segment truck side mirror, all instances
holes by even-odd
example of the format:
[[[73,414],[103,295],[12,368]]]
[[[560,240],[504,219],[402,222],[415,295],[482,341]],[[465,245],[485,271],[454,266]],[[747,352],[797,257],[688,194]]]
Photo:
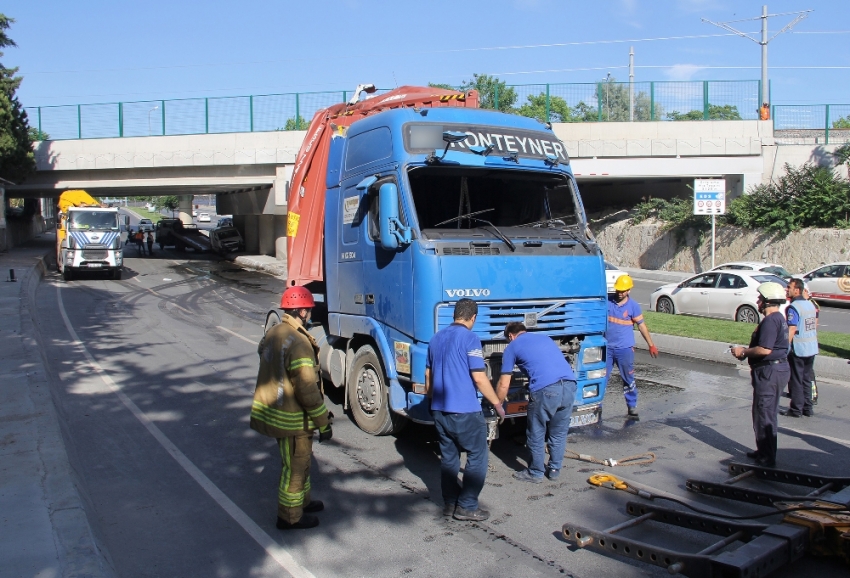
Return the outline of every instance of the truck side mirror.
[[[401,246],[405,246],[411,244],[411,230],[400,222],[398,210],[398,189],[395,183],[385,183],[380,186],[379,193],[380,245],[387,250],[395,250]]]

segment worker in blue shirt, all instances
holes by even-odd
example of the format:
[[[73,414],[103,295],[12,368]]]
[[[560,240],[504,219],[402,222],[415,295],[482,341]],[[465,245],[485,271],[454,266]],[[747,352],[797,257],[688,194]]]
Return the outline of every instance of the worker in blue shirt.
[[[657,357],[659,352],[653,342],[644,320],[640,306],[636,301],[630,299],[630,291],[634,285],[632,278],[625,274],[617,278],[614,285],[615,293],[609,296],[608,307],[608,322],[606,334],[607,344],[607,374],[609,378],[615,362],[618,366],[622,381],[625,400],[628,408],[628,417],[635,420],[639,418],[637,407],[638,396],[634,373],[634,351],[635,341],[633,329],[635,324],[647,344],[652,357]]]
[[[545,474],[551,480],[557,479],[561,470],[576,390],[576,376],[556,343],[545,334],[527,332],[526,326],[520,322],[512,322],[505,325],[504,334],[509,343],[504,351],[500,377],[496,390],[497,396],[503,401],[508,393],[515,364],[528,376],[529,400],[527,412],[526,444],[531,453],[531,461],[526,469],[515,473],[514,478],[526,482],[541,483]],[[544,465],[546,446],[549,451],[549,463]]]
[[[487,427],[478,396],[478,392],[492,404],[500,418],[504,418],[504,411],[487,376],[480,339],[471,330],[476,320],[478,308],[474,300],[463,298],[456,303],[452,324],[436,333],[429,343],[425,375],[426,395],[431,399],[431,410],[438,434],[441,456],[441,486],[444,503],[443,516],[453,516],[456,520],[483,521],[489,518],[489,512],[479,507],[478,497],[483,487],[488,467],[489,450],[487,442]],[[462,451],[468,452],[462,483],[457,482],[460,469],[460,455]]]

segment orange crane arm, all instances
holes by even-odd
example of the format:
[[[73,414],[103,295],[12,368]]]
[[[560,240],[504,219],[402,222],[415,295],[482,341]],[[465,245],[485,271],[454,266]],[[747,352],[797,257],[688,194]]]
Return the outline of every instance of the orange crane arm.
[[[424,107],[428,108],[447,106],[478,108],[478,91],[462,92],[430,87],[402,86],[392,91],[353,104],[341,103],[319,111],[315,114],[296,158],[288,202],[287,233],[287,254],[288,286],[302,285],[323,279],[323,234],[328,154],[333,131],[330,127],[346,127],[367,116],[391,109],[407,107]]]

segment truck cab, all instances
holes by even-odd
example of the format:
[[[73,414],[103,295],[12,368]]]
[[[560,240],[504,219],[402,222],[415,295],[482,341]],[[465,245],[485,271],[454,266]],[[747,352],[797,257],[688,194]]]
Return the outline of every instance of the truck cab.
[[[324,228],[324,280],[308,285],[322,303],[313,316],[320,324],[310,330],[321,344],[320,363],[324,377],[347,391],[348,404],[360,428],[378,435],[396,431],[404,419],[431,424],[428,400],[424,396],[424,372],[429,339],[452,322],[453,305],[463,296],[476,300],[480,311],[473,330],[481,340],[489,378],[495,383],[501,373],[501,359],[507,343],[501,334],[507,322],[522,321],[530,331],[545,333],[555,341],[576,372],[578,383],[572,426],[598,422],[606,384],[604,333],[607,321],[606,286],[602,253],[588,232],[585,214],[566,150],[550,128],[532,119],[485,110],[453,108],[400,108],[369,116],[334,134],[328,154]],[[525,416],[528,400],[527,380],[516,369],[505,408],[508,416]]]

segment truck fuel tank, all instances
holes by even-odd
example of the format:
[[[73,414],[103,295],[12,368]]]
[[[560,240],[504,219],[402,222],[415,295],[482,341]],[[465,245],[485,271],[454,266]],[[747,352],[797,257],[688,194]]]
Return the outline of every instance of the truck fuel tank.
[[[344,386],[346,374],[346,339],[340,337],[328,336],[326,329],[322,324],[317,324],[307,330],[316,341],[320,348],[318,356],[320,374],[325,379],[329,380],[336,387]]]

